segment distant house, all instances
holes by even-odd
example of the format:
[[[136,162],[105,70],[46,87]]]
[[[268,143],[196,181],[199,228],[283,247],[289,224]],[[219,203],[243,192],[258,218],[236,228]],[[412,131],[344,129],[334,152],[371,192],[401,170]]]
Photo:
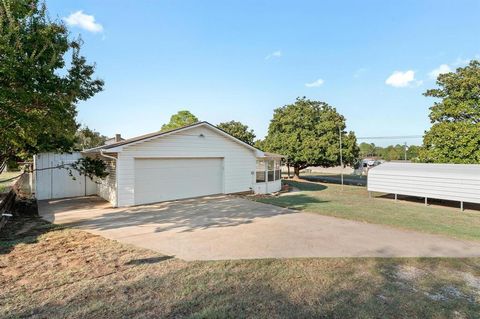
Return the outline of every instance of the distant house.
[[[56,198],[72,196],[72,192],[67,192],[71,184],[79,191],[77,196],[86,195],[93,192],[106,199],[114,206],[129,206],[210,195],[248,192],[263,193],[277,192],[281,189],[280,169],[281,155],[264,152],[232,136],[207,122],[200,122],[195,124],[170,131],[153,133],[125,140],[117,136],[118,141],[81,152],[80,156],[100,157],[108,163],[109,176],[93,188],[90,181],[84,181],[85,185],[84,189],[74,183],[81,183],[82,179],[70,182],[68,175],[52,172],[53,176],[49,176],[48,170],[40,172],[37,177],[37,198]],[[52,165],[56,157],[63,162],[69,160],[57,154],[41,154],[36,157],[36,162],[40,163],[43,157],[51,156],[52,160],[45,160]],[[54,184],[62,185],[62,189],[48,190],[52,178]],[[38,189],[42,184],[48,191]]]

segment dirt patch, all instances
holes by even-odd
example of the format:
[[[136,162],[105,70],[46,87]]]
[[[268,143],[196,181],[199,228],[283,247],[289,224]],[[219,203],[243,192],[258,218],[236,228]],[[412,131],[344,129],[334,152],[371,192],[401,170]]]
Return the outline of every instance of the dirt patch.
[[[467,285],[473,289],[479,294],[480,294],[480,276],[476,276],[470,273],[464,272],[457,272],[464,280]]]
[[[426,275],[426,273],[424,270],[417,268],[413,266],[403,265],[399,265],[396,269],[396,277],[401,280],[403,280],[412,281],[417,280]]]

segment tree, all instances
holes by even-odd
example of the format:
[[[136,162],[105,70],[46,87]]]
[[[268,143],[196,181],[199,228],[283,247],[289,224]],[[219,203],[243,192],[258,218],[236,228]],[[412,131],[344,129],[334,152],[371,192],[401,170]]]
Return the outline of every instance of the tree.
[[[182,110],[171,116],[169,123],[165,124],[161,127],[161,131],[167,131],[175,129],[189,125],[199,122],[198,118],[190,112],[187,110]]]
[[[256,136],[253,131],[254,130],[249,130],[248,126],[241,123],[242,122],[234,121],[229,121],[231,122],[226,122],[220,123],[216,126],[219,128],[233,136],[250,145],[254,145],[254,140]]]
[[[449,163],[480,163],[480,61],[472,60],[467,66],[457,69],[456,71],[439,75],[436,82],[439,88],[427,90],[423,95],[440,99],[430,109],[430,119],[433,126],[424,134],[423,149],[420,153],[420,160],[428,162]]]
[[[421,146],[413,145],[409,145],[407,151],[407,159],[412,161],[414,162],[418,162],[419,160],[419,156],[422,151],[422,147]]]
[[[107,138],[106,136],[102,135],[98,132],[87,127],[84,127],[79,129],[76,133],[75,138],[76,136],[76,142],[74,148],[78,150],[83,150],[99,146],[104,145]]]
[[[74,181],[76,179],[74,175],[72,170],[76,170],[80,175],[84,175],[88,177],[93,181],[97,178],[103,179],[109,175],[106,162],[99,158],[84,157],[79,159],[75,162],[67,165],[68,166],[63,167],[68,170],[69,174]]]
[[[404,158],[405,149],[403,145],[397,144],[395,145],[390,145],[382,149],[380,154],[383,159],[388,161],[395,160],[403,160]]]
[[[373,143],[369,143],[362,142],[359,146],[359,153],[362,158],[372,156],[376,156],[379,148]]]
[[[82,100],[86,100],[103,89],[103,81],[92,78],[95,67],[87,63],[86,59],[79,53],[82,43],[81,39],[71,40],[64,22],[51,20],[47,15],[45,5],[37,0],[3,0],[0,5],[0,163],[15,156],[28,157],[35,153],[46,151],[70,151],[73,147],[78,126],[75,120],[76,114],[76,103]],[[71,58],[66,60],[67,53],[71,53]]]
[[[342,134],[343,164],[353,165],[358,158],[359,150],[356,142],[356,138],[353,132],[345,133],[345,118],[336,111],[336,109],[324,102],[308,100],[304,97],[297,99],[295,103],[283,106],[274,110],[274,114],[269,126],[268,134],[264,143],[266,150],[278,153],[287,156],[287,164],[294,168],[295,177],[299,177],[300,170],[310,166],[321,166],[328,167],[340,165],[340,138],[339,130]]]
[[[262,150],[266,149],[265,143],[265,139],[258,139],[255,141],[254,142],[253,146],[258,149]]]

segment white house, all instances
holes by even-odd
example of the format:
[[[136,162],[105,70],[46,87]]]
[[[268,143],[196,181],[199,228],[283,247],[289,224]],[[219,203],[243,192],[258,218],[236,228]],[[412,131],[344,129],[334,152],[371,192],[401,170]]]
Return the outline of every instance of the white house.
[[[207,122],[200,122],[195,124],[166,132],[157,132],[113,143],[84,151],[81,156],[99,157],[107,161],[109,174],[107,178],[98,182],[96,193],[107,200],[114,206],[128,206],[217,194],[226,194],[247,192],[270,193],[281,190],[281,176],[280,167],[281,155],[264,152],[232,136]],[[42,185],[37,176],[37,185]],[[56,198],[62,197],[57,193]],[[85,195],[81,192],[77,196]]]

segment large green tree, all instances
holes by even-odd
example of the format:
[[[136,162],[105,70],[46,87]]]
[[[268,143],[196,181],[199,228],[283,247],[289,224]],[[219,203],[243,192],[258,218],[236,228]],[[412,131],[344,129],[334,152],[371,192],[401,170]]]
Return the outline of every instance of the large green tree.
[[[232,121],[220,123],[216,126],[219,128],[233,136],[246,143],[250,145],[254,145],[254,140],[256,136],[253,130],[249,130],[248,126],[241,123],[241,122],[236,121]]]
[[[346,126],[344,117],[336,111],[336,109],[324,102],[310,100],[305,98],[297,98],[295,103],[283,106],[274,110],[274,114],[269,126],[267,137],[263,143],[265,150],[278,153],[287,156],[287,164],[294,167],[294,174],[298,178],[300,170],[310,166],[321,166],[328,167],[340,165],[340,131],[342,138],[343,162],[347,165],[353,165],[358,158],[359,150],[354,133],[345,131]]]
[[[436,82],[439,88],[427,90],[423,95],[439,99],[430,108],[430,119],[433,126],[425,133],[423,142],[424,146],[420,156],[421,161],[444,163],[480,163],[480,61],[473,60],[466,66],[458,69],[454,72],[439,75]]]
[[[78,130],[75,136],[76,140],[74,148],[79,150],[83,150],[100,146],[105,144],[107,137],[94,130],[90,129],[90,128],[86,126],[79,129]]]
[[[370,143],[362,142],[359,146],[359,153],[361,157],[365,157],[376,156],[379,149],[374,143]]]
[[[36,152],[49,151],[69,151],[73,147],[78,126],[75,120],[77,102],[88,99],[101,90],[103,86],[103,81],[92,78],[94,73],[94,65],[88,63],[80,53],[81,39],[70,39],[68,31],[63,22],[50,19],[47,15],[45,5],[37,0],[2,0],[0,4],[0,163],[7,159],[18,155],[27,157]]]
[[[187,110],[182,110],[171,116],[169,123],[162,125],[161,130],[162,131],[167,131],[179,128],[185,126],[193,124],[199,122],[198,118],[189,111]]]

